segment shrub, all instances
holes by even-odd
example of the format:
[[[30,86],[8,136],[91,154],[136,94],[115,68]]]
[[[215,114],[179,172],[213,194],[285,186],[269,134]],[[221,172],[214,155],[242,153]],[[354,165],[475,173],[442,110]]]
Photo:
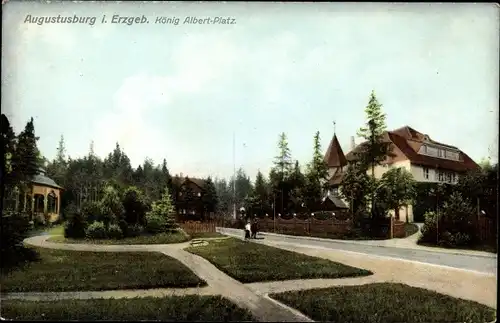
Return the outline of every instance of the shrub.
[[[107,186],[105,189],[104,195],[100,203],[101,207],[101,215],[99,220],[103,222],[106,227],[112,222],[119,219],[122,215],[124,211],[119,195],[116,189],[111,186]]]
[[[153,203],[151,211],[146,213],[146,229],[151,233],[155,233],[175,230],[178,226],[175,220],[175,210],[172,203],[170,194],[167,187],[165,191],[160,200]]]
[[[85,237],[86,223],[86,222],[81,212],[77,212],[67,216],[69,216],[69,218],[66,223],[64,229],[64,234],[65,238],[70,238],[81,239]]]
[[[477,238],[476,229],[473,222],[474,212],[474,208],[458,193],[453,193],[450,197],[444,204],[439,216],[439,223],[436,223],[436,213],[432,212],[425,213],[425,222],[422,231],[422,235],[419,242],[434,243],[439,239],[438,244],[445,247],[460,247],[471,246],[477,242]]]
[[[127,228],[127,233],[126,233],[128,237],[136,237],[141,235],[144,231],[144,227],[138,224],[133,224],[135,225],[129,226]]]
[[[33,219],[34,227],[37,228],[43,227],[45,223],[43,218],[38,215],[34,215]]]
[[[107,236],[106,228],[104,223],[102,222],[93,222],[86,230],[86,238],[91,239],[105,239]]]
[[[108,229],[107,232],[107,236],[112,239],[122,239],[124,236],[124,234],[122,230],[119,225],[115,224],[111,224]]]
[[[61,215],[62,219],[65,220],[69,220],[74,213],[75,215],[78,211],[76,205],[73,203],[71,203],[69,204],[63,208]]]
[[[146,216],[146,230],[150,233],[154,234],[164,232],[167,230],[166,226],[167,224],[164,218],[155,214],[148,213]]]
[[[30,222],[28,218],[25,214],[17,212],[6,212],[2,216],[2,220],[0,240],[1,258],[1,270],[7,269],[28,261],[32,261],[37,259],[37,253],[30,249],[24,247],[23,240],[27,238],[30,227]]]
[[[145,215],[148,210],[148,206],[144,196],[142,192],[137,188],[132,186],[128,188],[124,193],[122,200],[124,211],[124,215],[125,221],[129,224],[145,224]]]
[[[421,230],[421,236],[419,240],[419,242],[431,243],[436,242],[437,236],[436,216],[436,212],[429,211],[424,214],[424,224]]]
[[[93,201],[88,201],[90,202],[86,202],[82,205],[82,209],[81,211],[84,218],[87,223],[92,223],[96,221],[102,221],[101,216],[102,208],[99,202]]]

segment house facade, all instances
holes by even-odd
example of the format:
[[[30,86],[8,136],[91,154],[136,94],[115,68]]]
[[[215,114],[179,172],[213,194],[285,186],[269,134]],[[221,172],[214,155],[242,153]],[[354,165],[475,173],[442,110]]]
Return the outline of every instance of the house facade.
[[[434,141],[429,136],[407,126],[390,131],[386,131],[383,135],[383,139],[391,145],[393,155],[388,157],[380,164],[375,167],[375,177],[378,179],[391,168],[398,167],[404,168],[411,173],[417,182],[456,184],[460,176],[469,171],[480,167],[467,155],[457,147]],[[356,153],[363,150],[363,143],[357,146],[351,141],[351,149],[348,154],[344,155],[335,135],[329,148],[325,156],[325,160],[330,168],[330,175],[329,182],[332,193],[337,194],[339,186],[348,163],[356,160]],[[401,220],[413,222],[413,205],[406,206],[399,211]]]
[[[206,182],[202,179],[177,176],[173,178],[173,184],[175,188],[175,207],[180,220],[201,220],[205,217],[204,206],[202,201],[203,191],[203,187]]]

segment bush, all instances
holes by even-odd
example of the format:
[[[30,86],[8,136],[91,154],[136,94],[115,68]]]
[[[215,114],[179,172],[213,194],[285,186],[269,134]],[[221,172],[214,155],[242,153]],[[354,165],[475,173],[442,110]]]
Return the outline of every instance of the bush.
[[[145,222],[145,215],[148,210],[148,206],[144,196],[142,192],[137,188],[132,186],[128,188],[124,193],[123,197],[122,202],[124,208],[124,212],[125,220],[128,224],[139,224],[143,225]]]
[[[119,225],[115,224],[111,224],[108,229],[107,233],[107,237],[111,238],[112,239],[122,239],[124,236],[124,234],[122,230]]]
[[[15,212],[6,212],[2,216],[2,220],[0,240],[1,256],[1,270],[7,269],[28,261],[32,261],[37,259],[37,253],[30,249],[24,247],[23,240],[27,238],[30,227],[30,222],[26,214]]]
[[[474,245],[478,241],[475,226],[473,222],[474,214],[474,208],[458,193],[453,193],[448,200],[444,204],[439,216],[439,223],[436,223],[436,213],[432,212],[426,212],[424,216],[425,220],[422,230],[422,235],[419,242],[428,243],[437,243],[441,246],[446,247],[465,247]]]
[[[86,233],[85,234],[86,238],[91,239],[105,239],[107,236],[106,228],[104,223],[102,222],[94,222],[86,229]]]
[[[127,237],[136,237],[141,235],[144,231],[144,227],[138,224],[134,224],[136,225],[128,226],[127,229],[126,233]]]
[[[102,221],[101,216],[102,209],[100,203],[95,201],[88,201],[90,202],[86,202],[82,205],[82,209],[81,211],[84,218],[87,223],[92,223],[96,221]]]
[[[167,231],[167,223],[164,218],[155,214],[148,213],[146,216],[146,230],[150,233],[154,234],[163,232]]]
[[[86,234],[86,222],[83,216],[80,211],[79,213],[78,211],[68,216],[69,216],[69,218],[66,223],[64,229],[64,234],[65,238],[69,238],[80,239],[84,238]]]
[[[111,186],[107,186],[105,189],[104,195],[100,203],[101,207],[101,215],[99,221],[102,221],[106,227],[111,223],[120,218],[124,212],[123,206],[118,193],[116,189]]]
[[[435,212],[429,211],[424,214],[424,224],[421,230],[421,236],[419,240],[419,242],[430,243],[435,243],[437,238],[436,214]]]
[[[63,208],[61,215],[62,219],[67,221],[68,220],[70,219],[72,215],[76,214],[78,211],[76,205],[73,203],[71,203],[69,204]]]
[[[149,233],[153,233],[170,232],[175,230],[178,226],[175,220],[175,211],[172,203],[170,194],[167,188],[159,201],[154,202],[150,211],[146,213],[146,229]]]

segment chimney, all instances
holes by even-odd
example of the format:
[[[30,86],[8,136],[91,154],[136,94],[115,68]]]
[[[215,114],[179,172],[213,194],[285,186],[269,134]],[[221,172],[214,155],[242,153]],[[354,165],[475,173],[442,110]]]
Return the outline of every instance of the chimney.
[[[181,173],[180,171],[180,177],[181,179],[184,178],[183,175],[182,171]]]
[[[353,136],[351,136],[351,150],[354,150],[356,146],[355,141],[355,137]]]

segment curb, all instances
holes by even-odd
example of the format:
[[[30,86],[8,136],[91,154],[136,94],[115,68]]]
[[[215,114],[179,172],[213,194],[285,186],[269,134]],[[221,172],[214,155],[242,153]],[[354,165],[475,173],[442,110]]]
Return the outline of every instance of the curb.
[[[288,235],[266,232],[259,232],[260,235],[265,235],[285,238],[299,240],[319,241],[324,242],[332,242],[348,244],[354,244],[358,245],[378,247],[387,248],[394,248],[415,251],[415,250],[419,251],[440,253],[445,254],[450,254],[466,256],[470,256],[486,258],[495,259],[497,258],[497,254],[487,255],[489,254],[480,254],[457,252],[459,251],[445,250],[447,251],[422,248],[401,247],[395,246],[389,246],[381,244],[377,244],[365,243],[360,241],[352,240],[343,240],[322,238],[305,236],[298,236]],[[241,230],[239,229],[227,228],[223,227],[218,227],[215,229],[226,230]]]

